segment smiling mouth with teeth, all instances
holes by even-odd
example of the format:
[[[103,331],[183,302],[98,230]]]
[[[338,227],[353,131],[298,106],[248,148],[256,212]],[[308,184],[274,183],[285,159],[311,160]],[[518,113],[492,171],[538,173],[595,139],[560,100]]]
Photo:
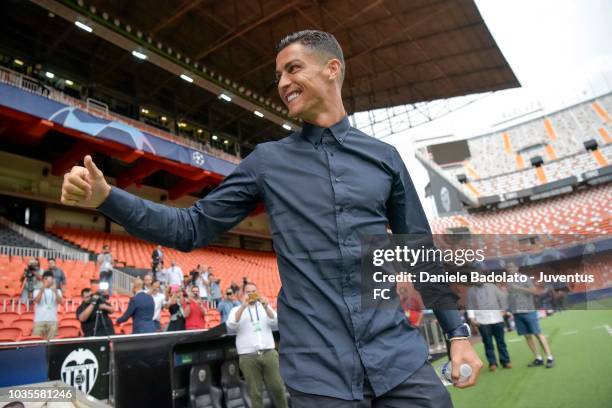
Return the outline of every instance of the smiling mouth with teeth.
[[[291,102],[299,96],[301,95],[301,92],[294,92],[290,94],[286,97],[287,101],[289,103]]]

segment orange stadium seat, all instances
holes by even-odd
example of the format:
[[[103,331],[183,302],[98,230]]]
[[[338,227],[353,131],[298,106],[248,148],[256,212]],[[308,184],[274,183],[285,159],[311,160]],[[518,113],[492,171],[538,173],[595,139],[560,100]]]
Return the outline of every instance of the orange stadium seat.
[[[129,323],[123,323],[120,327],[120,332],[117,334],[121,333],[126,334],[132,334],[133,332],[133,326],[131,322],[127,322]]]
[[[568,234],[572,233],[587,234],[612,234],[612,213],[609,206],[612,201],[612,185],[602,185],[602,186],[586,188],[572,193],[501,210],[494,210],[485,212],[444,217],[431,220],[432,229],[436,233],[444,233],[451,228],[468,227],[472,233],[487,234],[526,234],[535,233]]]
[[[39,336],[23,336],[21,337],[20,337],[19,341],[36,341],[45,340],[45,339]]]
[[[61,325],[58,327],[58,331],[57,338],[70,338],[79,337],[81,333],[80,334],[80,329],[73,326],[65,326]]]
[[[170,248],[163,249],[166,261],[175,260],[185,274],[199,264],[213,267],[215,273],[222,281],[223,290],[230,285],[232,281],[241,284],[243,276],[247,276],[250,280],[259,284],[262,294],[269,298],[275,298],[280,288],[280,280],[276,263],[276,258],[273,253],[229,248],[210,247],[197,249],[188,253],[181,252]],[[54,227],[50,230],[55,234],[71,242],[76,243],[89,250],[99,252],[104,244],[108,243],[115,259],[126,262],[128,266],[150,269],[150,257],[155,245],[126,235],[116,234],[108,234],[98,231],[92,231],[61,227]],[[93,266],[92,272],[96,273],[94,263],[88,263]],[[122,304],[121,310],[125,310]],[[75,289],[80,290],[81,286]]]
[[[11,327],[20,329],[22,334],[22,336],[30,336],[32,332],[33,325],[33,321],[31,320],[18,319],[14,321],[13,321],[11,325]]]
[[[7,327],[0,329],[0,339],[11,339],[8,341],[16,341],[21,337],[22,333],[21,329],[13,327]]]
[[[20,318],[19,314],[15,312],[7,312],[0,314],[0,320],[4,323],[5,327],[10,327],[14,321]]]

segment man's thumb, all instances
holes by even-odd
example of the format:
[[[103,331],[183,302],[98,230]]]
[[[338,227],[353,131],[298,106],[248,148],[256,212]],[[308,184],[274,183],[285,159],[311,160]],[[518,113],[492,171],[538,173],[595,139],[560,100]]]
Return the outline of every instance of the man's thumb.
[[[90,155],[86,155],[84,159],[84,164],[90,175],[94,178],[99,178],[103,177],[103,173],[99,170],[93,161]]]

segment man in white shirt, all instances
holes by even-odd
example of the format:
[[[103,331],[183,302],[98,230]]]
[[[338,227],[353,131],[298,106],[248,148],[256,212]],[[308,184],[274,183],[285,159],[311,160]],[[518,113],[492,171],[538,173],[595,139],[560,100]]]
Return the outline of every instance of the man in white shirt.
[[[99,254],[97,258],[97,262],[99,269],[99,278],[100,282],[108,282],[109,285],[108,290],[109,295],[112,295],[112,291],[114,259],[110,251],[110,246],[107,244],[103,244],[103,252]]]
[[[165,303],[166,299],[164,293],[161,292],[160,287],[160,282],[157,280],[153,280],[150,289],[148,293],[153,297],[155,307],[153,317],[153,322],[158,332],[161,330],[161,326],[160,321],[161,311]]]
[[[57,288],[53,272],[47,271],[43,275],[43,285],[41,289],[34,290],[33,297],[33,303],[35,304],[34,321],[32,335],[39,336],[48,339],[54,338],[57,334],[58,327],[57,314],[57,307],[62,301],[61,291]]]
[[[172,287],[173,286],[183,287],[184,281],[183,272],[180,266],[177,266],[175,261],[171,261],[171,266],[166,271],[167,273],[168,285]]]
[[[507,300],[506,296],[496,285],[489,283],[477,284],[469,288],[467,294],[467,300],[468,316],[473,324],[477,326],[482,338],[486,356],[489,364],[489,371],[496,371],[497,367],[497,359],[493,342],[493,338],[495,338],[500,362],[503,368],[511,368],[512,366],[505,342],[504,323],[503,317],[506,312],[507,306]]]
[[[269,304],[267,299],[258,295],[256,285],[250,282],[245,288],[244,299],[241,305],[232,309],[226,322],[228,329],[236,331],[236,346],[239,357],[239,364],[247,384],[253,408],[263,408],[262,389],[264,382],[276,408],[287,408],[287,402],[279,368],[279,356],[276,350],[272,331],[277,325],[277,317],[275,312]]]

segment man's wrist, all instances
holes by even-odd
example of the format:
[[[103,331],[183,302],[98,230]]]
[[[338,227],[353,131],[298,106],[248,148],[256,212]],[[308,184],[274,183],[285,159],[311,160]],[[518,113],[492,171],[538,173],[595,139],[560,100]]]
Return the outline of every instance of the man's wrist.
[[[471,336],[471,331],[469,325],[464,323],[456,328],[447,332],[446,335],[448,341],[464,340],[468,340]]]

